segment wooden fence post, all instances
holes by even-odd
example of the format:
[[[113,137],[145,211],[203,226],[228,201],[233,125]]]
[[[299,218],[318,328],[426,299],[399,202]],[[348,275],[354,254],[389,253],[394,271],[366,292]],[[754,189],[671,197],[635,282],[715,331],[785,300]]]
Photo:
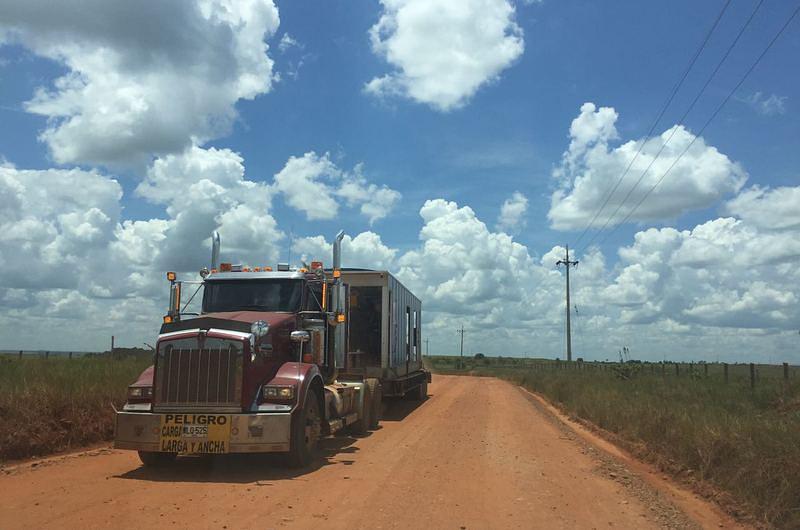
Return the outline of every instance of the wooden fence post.
[[[72,361],[73,354],[74,353],[70,351],[68,356],[70,361],[71,359]]]
[[[50,353],[51,352],[47,351],[45,353],[45,359],[49,359],[49,355]]]
[[[755,366],[754,362],[749,364],[750,374],[750,383],[751,389],[755,387]]]
[[[707,378],[708,378],[708,364],[706,363],[704,363],[704,377]]]
[[[679,363],[675,363],[675,375],[678,376],[680,375],[680,370],[679,365],[680,367]]]
[[[727,363],[723,363],[724,375],[724,382],[727,384],[729,380],[729,372],[728,368],[729,368]]]
[[[19,353],[19,358],[21,361],[23,354],[23,350],[20,350]]]
[[[786,362],[784,362],[783,365],[783,374],[784,380],[788,380],[789,378],[789,364]]]

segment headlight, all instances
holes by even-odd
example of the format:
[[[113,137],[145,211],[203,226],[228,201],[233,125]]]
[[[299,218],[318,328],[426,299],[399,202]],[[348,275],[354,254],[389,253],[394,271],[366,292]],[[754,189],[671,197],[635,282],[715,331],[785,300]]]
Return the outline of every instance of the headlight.
[[[268,385],[264,385],[262,394],[265,399],[290,400],[294,398],[294,386]]]
[[[139,399],[148,399],[152,397],[152,386],[128,386],[128,398]]]

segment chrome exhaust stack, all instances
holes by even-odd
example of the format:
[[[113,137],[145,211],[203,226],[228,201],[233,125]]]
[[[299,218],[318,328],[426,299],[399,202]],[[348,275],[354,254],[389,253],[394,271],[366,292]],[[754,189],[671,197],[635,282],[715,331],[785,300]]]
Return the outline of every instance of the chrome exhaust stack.
[[[343,308],[341,298],[341,281],[340,277],[341,261],[341,243],[344,236],[344,231],[340,230],[336,236],[333,246],[333,263],[332,267],[333,279],[333,298],[332,309],[336,314],[342,312]]]
[[[220,237],[219,232],[215,230],[212,234],[212,244],[211,267],[213,269],[219,269],[220,242]]]
[[[333,269],[338,271],[341,267],[341,242],[344,236],[344,231],[340,230],[336,236],[333,246]]]
[[[340,324],[345,321],[339,319],[344,317],[343,313],[345,308],[344,297],[345,293],[342,288],[341,269],[341,246],[344,235],[344,231],[340,230],[336,236],[333,246],[333,260],[332,273],[333,277],[332,294],[332,324],[335,326],[334,331],[334,353],[331,365],[333,368],[333,379],[335,379],[338,367],[344,366],[345,330],[345,326]]]

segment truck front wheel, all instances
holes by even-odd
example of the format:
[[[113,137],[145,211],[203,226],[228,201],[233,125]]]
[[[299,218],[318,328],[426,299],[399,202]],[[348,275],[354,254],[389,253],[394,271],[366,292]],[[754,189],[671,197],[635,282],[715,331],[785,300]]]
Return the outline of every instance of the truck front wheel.
[[[166,466],[174,462],[177,456],[175,453],[156,452],[146,451],[138,451],[139,457],[145,467],[157,468]]]
[[[290,442],[289,463],[292,467],[304,467],[310,464],[317,457],[319,439],[321,435],[321,417],[319,411],[319,404],[315,390],[310,390],[306,398],[303,409],[299,411],[297,416],[293,422]]]

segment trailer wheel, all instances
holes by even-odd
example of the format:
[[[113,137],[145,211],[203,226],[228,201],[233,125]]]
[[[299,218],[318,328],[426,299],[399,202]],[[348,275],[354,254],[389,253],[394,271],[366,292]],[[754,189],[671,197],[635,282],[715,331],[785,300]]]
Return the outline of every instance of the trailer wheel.
[[[293,467],[304,467],[310,464],[317,456],[319,440],[321,436],[321,419],[316,391],[309,390],[304,406],[292,423],[292,428],[290,444],[290,450],[288,456],[289,465]]]
[[[176,460],[177,454],[174,453],[143,451],[138,451],[139,458],[145,467],[157,468],[166,466],[172,463]]]
[[[428,384],[426,379],[414,390],[413,395],[413,399],[419,401],[423,401],[427,399],[427,386]]]
[[[374,407],[373,404],[373,387],[365,381],[363,389],[364,394],[362,408],[362,414],[361,418],[352,424],[350,429],[352,433],[359,435],[366,435],[369,431],[371,420],[371,415]]]
[[[371,397],[369,422],[368,423],[368,429],[373,430],[377,429],[381,418],[382,406],[382,386],[379,379],[367,379],[365,382],[371,389],[372,396]]]

